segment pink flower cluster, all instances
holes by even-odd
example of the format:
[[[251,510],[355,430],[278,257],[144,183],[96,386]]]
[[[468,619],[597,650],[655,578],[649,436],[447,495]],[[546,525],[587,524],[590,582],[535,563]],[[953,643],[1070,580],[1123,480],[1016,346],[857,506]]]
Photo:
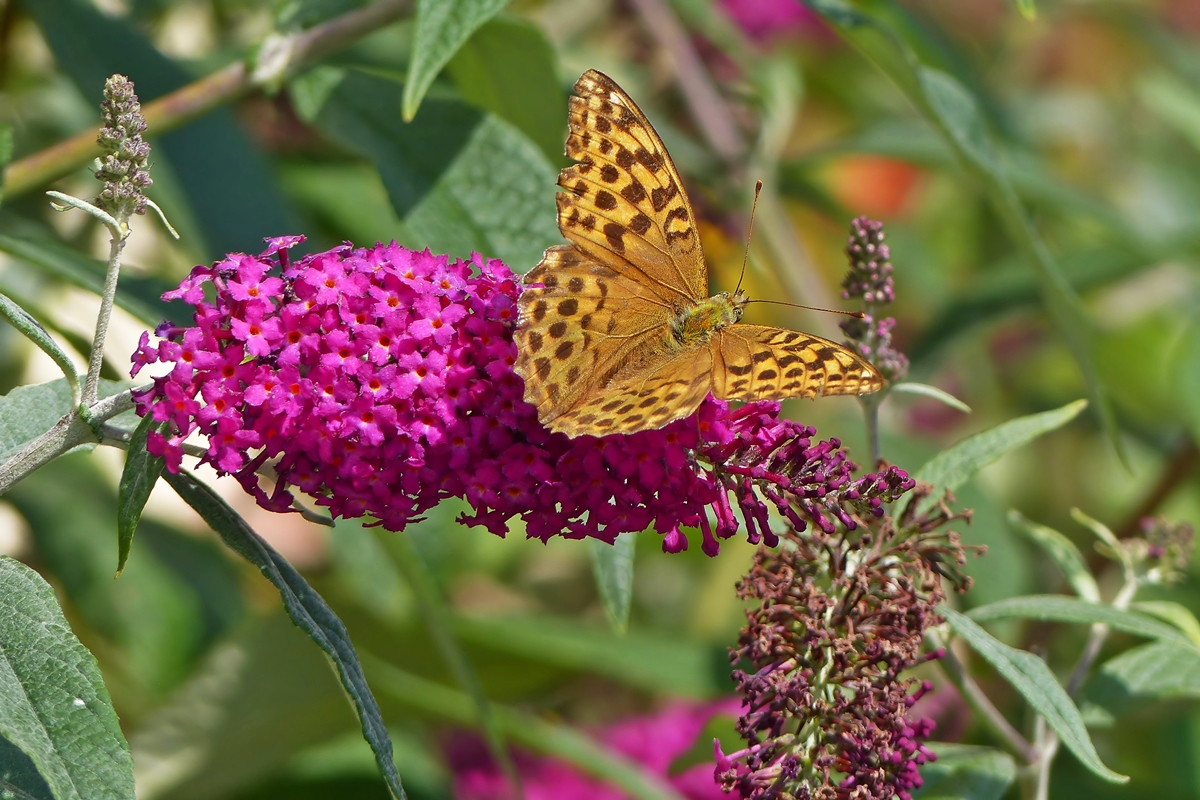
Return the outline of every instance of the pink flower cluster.
[[[853,467],[835,440],[814,442],[815,430],[778,418],[778,403],[756,403],[735,410],[709,399],[694,416],[661,429],[624,436],[570,438],[546,430],[523,398],[523,382],[512,369],[517,352],[512,338],[519,282],[503,263],[475,256],[471,263],[383,244],[368,249],[346,245],[292,262],[287,251],[303,237],[280,237],[259,256],[233,254],[210,267],[198,266],[166,299],[184,300],[195,308],[193,327],[160,326],[156,343],[145,333],[133,358],[135,375],[145,364],[167,363],[173,368],[138,397],[139,412],[167,425],[149,439],[149,449],[178,471],[186,438],[198,432],[208,439],[202,462],[233,476],[266,508],[282,511],[293,507],[293,488],[312,497],[335,517],[374,516],[386,529],[399,530],[446,497],[465,497],[474,512],[459,519],[504,535],[511,520],[521,518],[530,537],[594,537],[610,542],[621,533],[654,528],[664,535],[663,549],[677,553],[689,545],[681,526],[701,527],[704,551],[712,556],[739,527],[727,494],[735,493],[751,540],[773,542],[763,496],[803,530],[806,518],[831,531],[834,519],[852,527],[854,512],[873,515],[913,483],[900,469],[852,480]],[[277,476],[270,492],[258,480],[267,466]]]
[[[714,763],[700,763],[678,772],[672,770],[673,763],[691,750],[708,721],[716,714],[737,714],[738,701],[731,700],[700,707],[678,704],[669,706],[657,715],[625,720],[600,733],[598,740],[610,750],[644,766],[647,772],[660,778],[688,800],[739,800],[740,792],[725,793],[714,778]],[[630,796],[617,788],[586,776],[567,764],[517,750],[512,755],[520,776],[526,800],[626,800]],[[506,777],[495,764],[482,741],[471,734],[454,739],[447,748],[449,765],[454,774],[454,796],[460,800],[507,800],[511,795]]]

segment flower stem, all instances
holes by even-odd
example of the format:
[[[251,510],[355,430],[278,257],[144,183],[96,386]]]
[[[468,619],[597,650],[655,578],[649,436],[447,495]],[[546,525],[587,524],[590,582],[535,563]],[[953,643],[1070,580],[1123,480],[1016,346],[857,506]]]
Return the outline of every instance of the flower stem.
[[[965,667],[950,648],[943,645],[936,631],[927,632],[927,638],[933,647],[943,649],[945,656],[937,662],[950,682],[957,688],[972,710],[989,730],[999,739],[1006,749],[1029,764],[1036,764],[1041,756],[1039,750],[1025,739],[1005,718],[968,674]]]
[[[127,236],[119,231],[114,231],[110,244],[110,252],[106,274],[90,357],[88,370],[83,389],[81,408],[88,409],[96,402],[101,369],[103,365],[103,350],[115,299],[120,269],[121,257]]]
[[[1110,632],[1110,626],[1100,623],[1092,625],[1088,640],[1075,665],[1065,687],[1068,696],[1074,697],[1082,686]],[[1041,767],[1037,772],[1036,800],[1047,800],[1049,793],[1050,765],[1058,752],[1059,738],[1053,730],[1046,730],[1043,742],[1039,742]],[[1139,585],[1135,575],[1127,574],[1125,582],[1111,604],[1115,608],[1122,611],[1126,610],[1136,594]]]
[[[86,415],[70,412],[64,416],[49,430],[30,441],[7,461],[0,465],[0,496],[33,471],[76,446],[100,440],[96,430],[102,428],[101,423],[134,407],[131,389],[97,401],[88,409]]]

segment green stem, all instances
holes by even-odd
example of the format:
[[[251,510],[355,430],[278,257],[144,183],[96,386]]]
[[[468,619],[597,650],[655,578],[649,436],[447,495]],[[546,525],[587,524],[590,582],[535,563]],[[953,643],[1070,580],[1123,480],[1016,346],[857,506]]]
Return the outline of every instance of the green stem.
[[[530,750],[566,761],[588,774],[619,787],[638,800],[686,800],[663,779],[648,773],[644,768],[627,758],[612,752],[567,726],[550,723],[533,716],[502,707],[495,707],[495,717],[500,730],[514,742]],[[360,658],[373,686],[411,708],[439,719],[465,725],[478,725],[479,721],[470,698],[463,693],[399,669],[360,649]]]
[[[466,655],[453,635],[450,614],[424,560],[405,532],[400,531],[389,535],[389,542],[398,552],[394,560],[412,589],[427,628],[458,683],[473,700],[480,725],[484,731],[492,755],[506,775],[513,790],[513,798],[524,797],[519,774],[510,756],[503,731],[476,675]]]
[[[967,673],[966,668],[949,647],[944,645],[936,631],[930,630],[927,634],[926,639],[933,647],[942,649],[945,655],[936,662],[948,679],[956,688],[978,718],[1000,741],[1005,748],[1028,764],[1036,764],[1040,757],[1039,750],[1030,743],[1009,723],[975,682]]]
[[[77,407],[63,417],[49,430],[29,442],[18,452],[0,466],[0,496],[29,474],[76,446],[99,441],[103,422],[134,407],[130,389],[99,400],[86,410],[86,416],[76,412]]]
[[[1075,665],[1065,687],[1068,695],[1074,697],[1082,686],[1110,632],[1109,625],[1099,623],[1092,625],[1088,640]],[[1041,765],[1037,775],[1036,800],[1046,800],[1049,796],[1050,765],[1058,752],[1059,738],[1053,730],[1047,730],[1043,741],[1040,746],[1041,755],[1040,759]],[[1115,608],[1122,611],[1127,610],[1135,595],[1138,588],[1138,580],[1128,569],[1125,582],[1111,604]]]
[[[101,304],[97,319],[90,357],[88,370],[83,389],[80,408],[87,409],[94,405],[97,399],[100,375],[103,364],[103,351],[115,299],[120,270],[121,256],[127,238],[125,224],[127,220],[120,220],[120,230],[114,231],[110,244],[110,252],[101,299]]]
[[[263,85],[278,81],[354,43],[407,14],[413,5],[412,0],[380,0],[370,5],[343,15],[297,36],[287,61],[271,74],[251,74],[244,63],[238,62],[142,106],[149,134],[157,136],[175,129],[221,105],[234,101]],[[42,151],[10,164],[4,172],[5,195],[10,198],[35,189],[73,171],[101,154],[97,139],[100,127],[94,127]]]

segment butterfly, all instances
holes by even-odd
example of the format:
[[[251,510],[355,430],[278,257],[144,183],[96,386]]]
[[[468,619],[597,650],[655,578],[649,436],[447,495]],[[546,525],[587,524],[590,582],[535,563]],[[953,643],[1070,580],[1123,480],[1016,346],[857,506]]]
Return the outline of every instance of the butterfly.
[[[572,436],[626,433],[658,428],[693,413],[710,392],[717,399],[747,401],[823,395],[861,395],[882,389],[883,379],[869,362],[840,344],[806,333],[738,322],[749,299],[743,291],[708,296],[708,276],[693,212],[677,171],[659,136],[631,98],[610,77],[591,69],[576,82],[569,106],[569,131],[565,151],[576,163],[559,173],[557,201],[559,230],[570,243],[547,248],[541,262],[526,275],[518,304],[516,372],[525,380],[524,400],[537,407],[539,420],[551,430]]]

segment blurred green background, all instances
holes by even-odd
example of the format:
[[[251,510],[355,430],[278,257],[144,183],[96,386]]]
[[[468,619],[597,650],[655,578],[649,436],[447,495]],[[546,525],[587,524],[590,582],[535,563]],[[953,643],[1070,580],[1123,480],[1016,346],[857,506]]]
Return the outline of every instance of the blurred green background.
[[[888,46],[955,78],[973,104],[972,134],[989,139],[993,169],[1084,302],[1098,381],[1110,395],[1125,461],[1092,414],[987,468],[957,499],[976,513],[963,537],[990,550],[967,568],[977,579],[966,606],[1024,593],[1062,591],[1059,576],[1005,525],[1008,508],[1061,530],[1092,554],[1091,537],[1068,516],[1075,505],[1126,535],[1145,514],[1200,520],[1200,6],[1195,0],[1039,2],[1034,21],[1003,0],[866,0],[852,5],[886,35],[851,46],[813,11],[790,0],[516,0],[475,32],[440,73],[410,124],[400,110],[415,28],[410,20],[386,26],[268,93],[259,91],[158,138],[151,130],[153,197],[184,236],[174,243],[151,217],[136,219],[121,284],[124,307],[110,337],[108,377],[123,378],[139,332],[173,311],[156,300],[192,267],[233,251],[258,252],[263,237],[304,232],[311,250],[383,240],[465,256],[477,249],[525,272],[558,237],[553,198],[571,83],[588,67],[610,73],[646,111],[682,171],[701,224],[715,291],[736,284],[754,179],[765,180],[747,286],[752,296],[836,306],[848,220],[861,214],[884,220],[895,263],[897,343],[913,359],[912,379],[940,386],[972,406],[970,416],[912,395],[890,397],[883,407],[884,457],[912,471],[943,446],[1000,422],[1089,395],[1065,338],[1044,310],[1031,261],[988,185],[906,90]],[[141,798],[385,797],[342,692],[317,649],[285,620],[272,587],[226,552],[182,503],[160,487],[147,510],[126,572],[115,582],[115,488],[122,455],[99,451],[68,456],[21,483],[0,502],[0,549],[33,565],[56,587],[75,632],[97,656],[133,747]],[[631,630],[622,638],[610,632],[593,584],[588,542],[506,540],[456,525],[450,503],[410,533],[452,609],[454,626],[492,701],[586,730],[658,708],[669,698],[719,698],[730,690],[726,655],[744,616],[732,588],[754,552],[745,542],[726,542],[719,557],[661,554],[657,535],[640,535]],[[129,75],[145,103],[246,57],[268,34],[309,28],[360,6],[350,0],[0,0],[0,124],[13,126],[16,161],[96,124],[102,81],[113,71]],[[420,616],[389,533],[343,523],[332,531],[263,512],[235,498],[252,525],[302,570],[342,616],[361,651],[436,682],[455,685]],[[53,213],[41,190],[94,195],[91,173],[82,167],[49,185],[6,196],[0,212],[0,289],[32,311],[67,345],[86,353],[107,235],[85,216]],[[1054,797],[1198,797],[1200,786],[1200,679],[1164,703],[1145,698],[1092,732],[1105,762],[1134,779],[1123,788],[1097,782],[1065,755],[1057,762]],[[398,765],[414,798],[450,797],[444,748],[456,736],[453,717],[418,690],[375,685],[396,739]],[[853,399],[787,403],[784,411],[865,458],[861,414]],[[1046,654],[1054,670],[1068,672],[1087,632],[1037,624],[994,628],[1008,642]],[[0,329],[2,391],[54,378],[54,367],[7,327]],[[749,317],[839,338],[834,317],[758,305]],[[986,743],[948,700],[939,735]],[[980,673],[1018,728],[1031,724],[1006,686]],[[1200,611],[1194,582],[1158,594]],[[1105,655],[1131,647],[1130,637],[1113,636]],[[1109,590],[1119,576],[1092,556]]]

